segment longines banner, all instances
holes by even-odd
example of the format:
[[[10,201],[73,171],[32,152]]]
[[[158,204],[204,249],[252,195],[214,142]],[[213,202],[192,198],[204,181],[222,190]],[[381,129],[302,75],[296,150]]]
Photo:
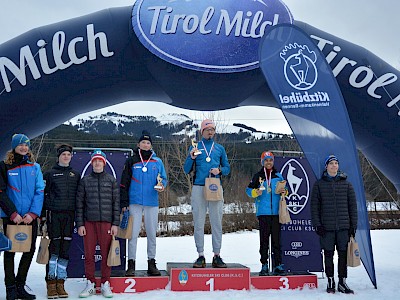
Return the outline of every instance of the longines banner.
[[[281,233],[282,259],[286,269],[293,272],[300,271],[323,272],[323,267],[321,250],[318,236],[312,226],[311,221],[310,203],[312,186],[316,180],[315,176],[308,162],[305,158],[289,157],[288,158],[276,157],[274,165],[287,181],[288,191],[286,198],[289,212],[292,220],[289,224],[281,225],[282,232]]]
[[[83,238],[77,234],[77,228],[74,228],[73,238],[70,250],[70,259],[67,271],[69,278],[79,278],[84,277],[84,262],[85,258],[84,251]],[[105,169],[108,173],[112,174],[117,180],[119,183],[122,173],[123,168],[127,157],[129,157],[129,152],[114,150],[116,151],[108,151],[104,150],[103,152],[106,153],[107,159],[107,165]],[[92,172],[92,168],[90,162],[92,151],[88,150],[87,151],[81,150],[74,151],[71,163],[72,168],[81,172],[82,176],[88,175]],[[121,266],[111,268],[114,270],[124,270],[125,266],[126,240],[120,239]],[[95,256],[96,270],[100,270],[101,259],[103,259],[100,253],[100,247],[97,245]]]

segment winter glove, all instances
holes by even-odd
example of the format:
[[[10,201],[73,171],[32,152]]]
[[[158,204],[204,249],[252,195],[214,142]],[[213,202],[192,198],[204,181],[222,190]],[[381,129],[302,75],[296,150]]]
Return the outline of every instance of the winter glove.
[[[349,232],[349,237],[355,237],[356,231],[356,229],[352,227],[350,227]]]
[[[325,226],[320,225],[322,226],[317,226],[316,234],[317,233],[320,237],[321,235],[321,237],[325,235],[326,231],[324,227]]]

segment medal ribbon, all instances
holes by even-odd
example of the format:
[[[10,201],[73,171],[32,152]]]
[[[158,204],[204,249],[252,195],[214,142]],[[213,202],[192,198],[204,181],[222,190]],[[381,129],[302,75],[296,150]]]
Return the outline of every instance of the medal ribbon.
[[[144,161],[141,154],[141,149],[139,149],[139,152],[138,150],[140,158],[143,165],[143,168],[146,167],[152,157],[154,153],[155,152],[152,152],[149,158],[146,162],[146,164]]]
[[[210,150],[209,154],[204,143],[203,142],[202,140],[201,142],[202,144],[206,153],[207,157],[210,157],[212,151],[214,146],[214,142],[213,142],[211,147]]]
[[[271,177],[272,170],[268,170],[270,171],[268,172],[270,176],[268,177],[270,178],[268,178],[265,166],[264,168],[264,171],[267,182],[269,189],[271,189],[271,179],[272,175]]]

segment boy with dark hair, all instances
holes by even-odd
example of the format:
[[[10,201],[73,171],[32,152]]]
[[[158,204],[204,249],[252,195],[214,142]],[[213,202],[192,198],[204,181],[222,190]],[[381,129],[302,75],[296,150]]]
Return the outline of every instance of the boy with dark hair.
[[[325,160],[325,169],[320,179],[316,181],[313,187],[311,197],[311,211],[312,225],[316,228],[316,232],[320,237],[320,243],[324,253],[325,271],[328,281],[326,292],[331,293],[335,293],[336,284],[334,278],[334,264],[333,260],[335,247],[338,253],[338,273],[339,281],[337,289],[340,293],[351,294],[355,292],[346,284],[347,272],[347,249],[350,236],[355,236],[358,218],[357,205],[354,189],[352,185],[347,179],[347,175],[339,170],[339,163],[338,158],[334,155],[329,155]]]
[[[72,169],[70,165],[73,149],[71,145],[65,144],[61,144],[56,147],[57,157],[57,162],[52,169],[44,174],[44,179],[46,184],[45,191],[43,213],[42,221],[45,221],[50,240],[49,251],[50,258],[46,268],[47,299],[62,298],[67,298],[68,294],[64,288],[64,283],[67,277],[67,268],[69,260],[69,251],[72,239],[74,225],[76,198],[76,194],[81,174],[77,171]]]
[[[138,143],[138,148],[133,151],[133,155],[126,160],[121,179],[121,205],[124,211],[128,209],[133,218],[133,224],[132,235],[128,242],[128,267],[126,272],[126,276],[133,276],[135,273],[135,265],[137,244],[137,240],[141,229],[142,221],[142,215],[144,215],[144,221],[147,238],[148,275],[153,276],[160,276],[161,274],[156,265],[155,259],[156,253],[156,237],[158,225],[159,202],[158,197],[158,193],[164,191],[167,184],[167,177],[163,162],[156,155],[152,148],[152,140],[150,135],[147,131],[143,131]],[[161,185],[156,186],[159,178]]]

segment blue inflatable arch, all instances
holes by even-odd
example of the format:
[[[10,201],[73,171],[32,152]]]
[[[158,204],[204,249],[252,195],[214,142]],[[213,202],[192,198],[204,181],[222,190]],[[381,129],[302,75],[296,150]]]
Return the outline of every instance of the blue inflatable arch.
[[[400,191],[400,141],[398,131],[400,91],[397,70],[365,49],[298,21],[294,21],[287,7],[280,0],[238,1],[220,1],[214,0],[161,4],[161,0],[137,0],[134,6],[107,9],[95,13],[31,30],[11,40],[0,45],[0,154],[4,154],[9,148],[10,138],[14,133],[24,132],[33,138],[55,127],[78,114],[127,101],[157,101],[183,108],[198,110],[218,110],[250,105],[278,107],[274,98],[258,65],[258,54],[259,40],[268,27],[280,23],[293,23],[304,30],[321,49],[336,77],[345,100],[357,146],[393,183]],[[266,9],[266,2],[275,9]]]

